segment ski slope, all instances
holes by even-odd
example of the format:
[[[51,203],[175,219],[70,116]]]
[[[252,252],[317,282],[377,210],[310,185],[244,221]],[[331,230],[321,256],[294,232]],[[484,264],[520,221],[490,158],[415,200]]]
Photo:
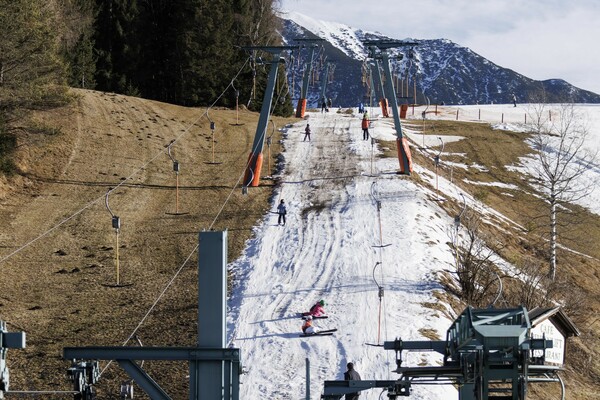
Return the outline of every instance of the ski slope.
[[[431,293],[440,287],[435,278],[436,272],[453,267],[453,259],[447,244],[454,219],[438,207],[437,194],[413,183],[411,178],[396,175],[398,160],[373,158],[379,150],[368,141],[363,141],[359,115],[338,114],[334,108],[328,113],[308,113],[308,120],[296,122],[284,135],[285,155],[284,169],[279,177],[281,184],[272,201],[273,212],[282,198],[288,205],[287,226],[277,226],[277,214],[268,214],[255,229],[255,237],[247,243],[245,253],[230,266],[238,279],[229,302],[228,328],[232,345],[240,348],[244,367],[240,396],[244,399],[306,399],[306,358],[310,361],[310,399],[318,399],[322,392],[324,380],[342,380],[347,362],[353,361],[363,380],[396,380],[394,352],[366,345],[395,339],[412,340],[432,339],[424,332],[435,332],[441,340],[452,321],[424,303],[439,303]],[[520,120],[527,111],[527,105],[515,107],[511,105],[477,106],[460,107],[461,120],[479,120],[479,109],[485,110],[481,119],[497,125],[498,129],[524,129]],[[325,299],[329,318],[314,323],[320,329],[338,328],[333,336],[300,338],[302,320],[296,316],[320,299]],[[463,194],[470,207],[478,208],[482,214],[511,222],[494,210],[487,208],[445,179],[439,178],[441,196],[460,200]],[[414,385],[411,399],[430,400],[458,398],[457,391],[450,385],[428,386]],[[600,147],[600,106],[581,105],[590,125],[590,147]],[[392,119],[380,119],[379,109],[370,109],[373,122],[372,136],[392,141],[395,136]],[[434,353],[403,354],[404,366],[439,365],[441,358]],[[437,146],[440,142],[437,136],[424,136],[404,129],[413,145]],[[361,400],[380,400],[381,389],[362,391]],[[416,173],[435,186],[434,174],[415,164]],[[454,119],[457,107],[445,107],[437,118]],[[312,142],[302,142],[307,121],[312,127]],[[598,182],[599,169],[595,169],[585,178]],[[460,137],[440,136],[446,143]],[[378,285],[385,289],[380,303]],[[591,211],[600,213],[597,201]],[[420,117],[422,108],[414,112]],[[503,112],[505,121],[499,124]],[[382,205],[379,214],[377,200]]]
[[[310,359],[311,398],[319,398],[325,380],[343,379],[346,363],[352,361],[364,379],[396,379],[394,352],[365,345],[401,337],[406,340],[423,340],[420,329],[435,330],[442,339],[451,321],[421,304],[437,302],[431,291],[439,288],[433,276],[435,272],[452,265],[452,257],[446,244],[452,220],[431,199],[434,195],[411,182],[410,178],[397,176],[398,160],[376,160],[371,175],[371,141],[363,141],[359,116],[338,114],[333,110],[326,114],[308,113],[313,141],[302,142],[306,122],[298,122],[286,132],[285,140],[285,168],[281,176],[282,183],[273,201],[273,210],[282,197],[288,204],[287,226],[277,226],[277,215],[270,213],[256,230],[254,239],[249,242],[245,254],[233,264],[239,282],[230,301],[230,326],[235,346],[241,348],[243,365],[247,372],[242,377],[241,398],[305,399],[305,358]],[[327,302],[328,319],[315,321],[318,328],[339,328],[334,336],[299,338],[302,320],[295,315],[322,298]],[[451,386],[415,387],[415,399],[453,398],[457,392]],[[438,358],[434,353],[409,355],[407,365],[434,364]],[[381,390],[364,391],[360,399],[378,399]],[[384,288],[380,319],[378,284]],[[381,202],[381,236],[376,200]]]

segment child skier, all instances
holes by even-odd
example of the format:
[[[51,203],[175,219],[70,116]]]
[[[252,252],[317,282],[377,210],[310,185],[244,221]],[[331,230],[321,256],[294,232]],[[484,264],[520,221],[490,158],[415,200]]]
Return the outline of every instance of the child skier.
[[[307,316],[301,328],[303,333],[307,335],[310,335],[318,333],[318,331],[313,325],[313,319],[311,315]]]

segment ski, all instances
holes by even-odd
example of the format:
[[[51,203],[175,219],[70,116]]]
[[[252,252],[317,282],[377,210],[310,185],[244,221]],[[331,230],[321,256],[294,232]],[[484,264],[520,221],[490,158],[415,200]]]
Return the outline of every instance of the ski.
[[[316,332],[318,333],[310,334],[305,334],[303,333],[298,336],[302,337],[319,336],[327,336],[334,335],[332,334],[338,330],[336,329],[330,329],[328,330],[323,330]]]
[[[298,313],[298,316],[303,319],[306,319],[307,316],[311,314],[308,313]],[[323,315],[321,316],[313,316],[313,319],[325,319],[329,317],[327,315]]]

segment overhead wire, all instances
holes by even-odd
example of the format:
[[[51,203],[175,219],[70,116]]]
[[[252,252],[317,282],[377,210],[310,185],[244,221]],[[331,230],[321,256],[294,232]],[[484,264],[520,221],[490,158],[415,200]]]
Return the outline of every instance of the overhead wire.
[[[198,249],[200,245],[196,244],[184,261],[178,268],[172,277],[167,283],[156,299],[129,336],[123,343],[123,347],[133,338],[165,294],[175,281],[194,254]],[[243,69],[248,61],[247,60],[230,83],[217,98],[198,119],[196,119],[192,125],[202,118],[203,116],[207,114],[210,108],[214,107],[214,106],[226,92]],[[207,230],[211,231],[218,217],[229,200],[233,191],[232,190],[224,202],[217,215],[210,225]],[[112,364],[112,360],[107,363],[107,364],[100,372],[100,377],[108,367]],[[234,190],[239,183],[243,176],[238,180],[234,186]]]

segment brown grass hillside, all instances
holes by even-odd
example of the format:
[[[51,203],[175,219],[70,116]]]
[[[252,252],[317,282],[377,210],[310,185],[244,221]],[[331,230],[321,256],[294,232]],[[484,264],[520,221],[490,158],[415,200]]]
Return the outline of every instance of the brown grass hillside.
[[[9,331],[21,330],[27,332],[27,349],[8,352],[12,390],[70,390],[66,374],[69,363],[62,359],[62,347],[93,345],[122,345],[181,266],[186,265],[137,333],[144,346],[193,346],[196,340],[197,300],[196,256],[192,254],[200,231],[210,228],[229,231],[229,259],[239,255],[256,222],[267,211],[273,183],[267,179],[243,196],[238,180],[243,173],[255,132],[259,114],[239,111],[239,125],[235,110],[211,110],[208,117],[216,123],[213,161],[211,125],[203,109],[186,108],[142,99],[92,91],[74,90],[75,100],[67,107],[36,113],[21,125],[16,156],[17,173],[5,179],[0,189],[0,271],[0,319],[8,323]],[[151,375],[176,398],[187,398],[187,365],[180,363],[167,367],[145,363]],[[116,288],[116,236],[104,198],[105,192],[118,186],[109,196],[109,207],[122,219],[119,240],[120,282],[128,285]],[[101,392],[118,394],[118,386],[126,375],[114,364],[104,372]],[[173,138],[172,155],[180,163],[178,215],[174,215],[176,208],[176,177],[166,148]],[[270,160],[266,146],[263,176],[267,174],[267,163],[275,170],[274,156],[280,152],[279,132],[275,131]],[[274,118],[277,129],[287,121]]]

